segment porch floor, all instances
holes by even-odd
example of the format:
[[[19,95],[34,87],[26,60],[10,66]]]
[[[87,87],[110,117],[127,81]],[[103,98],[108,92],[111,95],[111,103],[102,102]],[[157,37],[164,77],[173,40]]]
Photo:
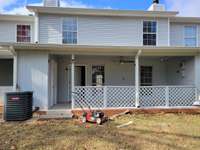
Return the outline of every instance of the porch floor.
[[[51,107],[51,110],[64,110],[69,109],[70,111],[71,107],[71,103],[60,103],[62,104],[57,104]]]

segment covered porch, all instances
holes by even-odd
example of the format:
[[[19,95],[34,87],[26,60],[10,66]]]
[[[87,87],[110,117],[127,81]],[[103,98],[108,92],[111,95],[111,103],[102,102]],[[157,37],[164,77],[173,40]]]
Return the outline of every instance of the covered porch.
[[[78,109],[89,106],[93,109],[111,109],[134,108],[140,107],[145,108],[155,107],[159,108],[178,107],[192,107],[193,103],[198,99],[198,91],[195,85],[195,56],[143,56],[139,53],[134,56],[117,56],[91,55],[75,54],[77,55],[59,54],[50,54],[51,61],[50,62],[53,71],[50,75],[50,85],[54,85],[50,90],[53,98],[50,108],[74,109]]]
[[[198,90],[200,87],[200,59],[199,48],[167,47],[146,47],[140,46],[136,47],[130,46],[107,46],[67,45],[45,44],[24,44],[6,43],[3,45],[11,50],[14,49],[18,55],[12,54],[13,62],[13,89],[28,90],[34,91],[34,105],[41,107],[42,110],[57,109],[80,109],[81,106],[86,107],[86,102],[92,109],[112,108],[116,109],[121,108],[133,108],[142,107],[146,108],[153,107],[165,108],[172,107],[191,107],[195,100],[199,100],[199,94]]]

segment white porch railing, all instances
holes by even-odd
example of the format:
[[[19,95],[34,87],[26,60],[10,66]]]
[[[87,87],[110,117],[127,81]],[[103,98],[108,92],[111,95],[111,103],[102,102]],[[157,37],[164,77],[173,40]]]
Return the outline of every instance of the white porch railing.
[[[82,106],[86,108],[88,104],[91,108],[130,108],[135,107],[135,87],[133,86],[104,86],[100,87],[94,86],[77,86],[75,87],[74,100],[74,108],[79,108]],[[197,91],[195,87],[191,86],[141,86],[139,92],[139,102],[141,107],[179,107],[179,106],[183,107],[192,106],[194,102],[197,98]]]

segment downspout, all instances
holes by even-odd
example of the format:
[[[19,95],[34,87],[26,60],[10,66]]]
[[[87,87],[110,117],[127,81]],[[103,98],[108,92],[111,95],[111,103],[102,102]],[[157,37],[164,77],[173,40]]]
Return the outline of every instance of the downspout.
[[[10,46],[9,49],[13,56],[13,91],[17,91],[17,87],[18,89],[17,84],[18,84],[17,81],[18,76],[17,75],[17,69],[18,71],[17,67],[18,69],[17,65],[18,63],[17,54],[13,46]]]
[[[140,107],[139,98],[140,84],[140,80],[139,69],[140,71],[139,66],[140,66],[139,63],[139,58],[142,52],[142,50],[139,50],[136,55],[135,58],[135,107],[138,108]]]

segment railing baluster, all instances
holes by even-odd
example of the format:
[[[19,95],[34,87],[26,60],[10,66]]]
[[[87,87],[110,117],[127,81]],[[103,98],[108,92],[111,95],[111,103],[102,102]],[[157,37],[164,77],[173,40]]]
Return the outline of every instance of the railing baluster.
[[[103,95],[104,99],[104,108],[107,108],[107,86],[104,86],[103,90],[104,90],[103,94],[104,92],[104,97]]]
[[[80,94],[76,95],[75,100],[75,108],[79,108],[81,106],[79,106],[77,101],[84,106],[86,106],[85,102],[86,103],[87,103],[93,108],[131,108],[135,107],[134,102],[133,104],[133,99],[135,99],[135,93],[136,91],[134,86],[105,86],[101,87],[93,86],[86,86],[84,87],[78,86],[75,87],[75,92]],[[140,87],[140,101],[141,107],[170,107],[191,106],[194,101],[198,99],[198,94],[199,94],[197,90],[194,86],[144,86]]]
[[[166,91],[165,92],[166,96],[165,94],[166,100],[166,107],[169,107],[169,93],[170,95],[169,90],[169,86],[166,86]]]

